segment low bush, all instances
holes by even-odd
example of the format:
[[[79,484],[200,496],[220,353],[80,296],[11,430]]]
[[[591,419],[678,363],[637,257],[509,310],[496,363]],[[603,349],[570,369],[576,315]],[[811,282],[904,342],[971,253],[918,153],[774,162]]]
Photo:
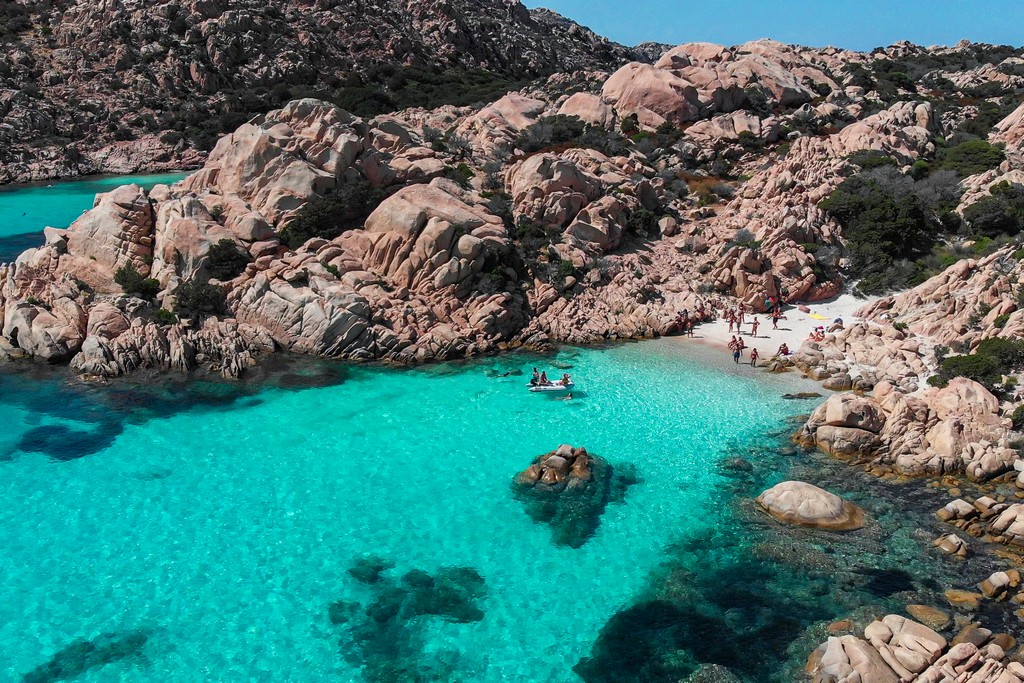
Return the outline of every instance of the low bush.
[[[250,261],[249,255],[240,248],[233,240],[225,238],[210,247],[208,255],[208,269],[213,278],[223,281],[231,280],[241,274]]]
[[[180,284],[174,292],[175,300],[175,311],[178,315],[191,316],[214,315],[221,313],[225,310],[225,294],[221,288],[206,281],[195,278],[184,283]]]
[[[1014,236],[1024,230],[1024,187],[1003,181],[990,188],[991,194],[968,206],[962,213],[973,234],[993,237],[1001,235]]]
[[[303,206],[291,220],[281,233],[281,239],[291,248],[296,248],[313,238],[332,239],[349,230],[361,228],[366,219],[386,196],[384,191],[375,187],[363,178],[340,186],[329,194],[312,199]]]
[[[115,272],[114,279],[115,283],[120,286],[126,294],[148,300],[153,299],[161,290],[160,282],[153,278],[145,278],[130,261]]]
[[[934,386],[946,386],[950,380],[956,377],[965,377],[978,382],[997,395],[1003,392],[1002,376],[1024,369],[1024,339],[989,338],[980,343],[974,353],[969,355],[951,356],[944,358],[940,363],[938,373],[928,380]]]

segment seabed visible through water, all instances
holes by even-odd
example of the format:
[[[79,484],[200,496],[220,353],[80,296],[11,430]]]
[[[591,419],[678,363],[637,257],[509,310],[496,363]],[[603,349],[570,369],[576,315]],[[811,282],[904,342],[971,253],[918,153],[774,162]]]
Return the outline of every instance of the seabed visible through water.
[[[963,563],[938,556],[929,543],[943,531],[931,514],[942,502],[919,485],[890,485],[792,446],[787,438],[815,402],[782,400],[782,394],[808,387],[795,377],[766,375],[685,340],[665,340],[598,348],[566,348],[549,357],[518,354],[404,370],[273,356],[241,384],[172,375],[143,375],[103,385],[82,384],[66,370],[18,363],[0,368],[0,643],[0,680],[49,681],[463,681],[610,682],[683,680],[701,664],[721,664],[749,683],[795,682],[808,653],[825,638],[824,624],[851,615],[901,611],[908,602],[940,605],[941,590],[980,581],[993,568],[983,553]],[[592,536],[579,549],[556,544],[550,528],[532,521],[510,486],[515,474],[563,442],[585,447],[615,466],[633,465],[639,478],[621,501],[607,504]],[[866,530],[840,535],[782,528],[754,510],[750,500],[764,489],[789,477],[815,482],[862,505],[872,518]],[[580,389],[569,403],[527,393],[525,383],[533,365],[575,376]],[[13,199],[38,207],[38,196],[0,192],[0,215],[19,213]]]

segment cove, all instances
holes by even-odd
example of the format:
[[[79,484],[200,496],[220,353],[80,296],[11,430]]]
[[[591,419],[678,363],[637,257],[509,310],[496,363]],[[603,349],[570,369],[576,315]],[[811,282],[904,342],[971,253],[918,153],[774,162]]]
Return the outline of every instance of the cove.
[[[717,354],[667,340],[605,348],[563,349],[555,356],[515,355],[404,370],[304,360],[265,377],[258,385],[168,381],[159,378],[86,387],[62,375],[4,371],[0,395],[0,545],[1,679],[52,680],[51,671],[76,671],[80,681],[295,680],[682,681],[702,664],[721,664],[751,683],[790,681],[828,622],[858,610],[892,610],[909,601],[933,601],[940,590],[986,570],[983,557],[955,565],[926,553],[935,521],[902,510],[902,489],[891,492],[787,444],[794,414],[813,406],[780,398],[795,382],[720,363]],[[511,481],[536,456],[564,443],[584,446],[613,465],[632,464],[640,478],[622,502],[608,505],[592,537],[578,549],[554,543],[548,526],[533,522],[513,493]],[[840,536],[783,529],[751,509],[748,501],[764,487],[797,474],[864,505],[873,521],[866,530]],[[573,373],[581,391],[569,403],[527,393],[524,383],[534,365]],[[62,430],[104,434],[71,458]],[[24,438],[42,427],[51,438]]]
[[[0,262],[11,262],[24,250],[38,246],[42,243],[41,230],[46,227],[66,228],[86,210],[92,207],[95,194],[111,191],[121,185],[135,183],[148,189],[157,184],[172,184],[190,175],[182,173],[92,177],[80,180],[0,186]]]

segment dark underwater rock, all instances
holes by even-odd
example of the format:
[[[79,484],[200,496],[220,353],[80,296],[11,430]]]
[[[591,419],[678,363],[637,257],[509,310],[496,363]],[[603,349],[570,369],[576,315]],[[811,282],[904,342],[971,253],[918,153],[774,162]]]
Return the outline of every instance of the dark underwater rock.
[[[345,630],[339,645],[346,660],[362,669],[364,679],[375,683],[452,680],[458,661],[458,653],[448,651],[426,652],[426,630],[431,618],[457,623],[479,622],[485,615],[477,602],[486,595],[485,579],[475,569],[468,567],[441,567],[432,575],[420,569],[411,569],[398,580],[386,575],[395,563],[371,556],[358,559],[349,573],[373,590],[372,598],[364,608],[358,603],[340,599],[327,607],[331,623]]]
[[[125,634],[108,633],[91,640],[76,641],[57,652],[48,661],[24,675],[22,679],[22,683],[48,683],[72,679],[82,675],[91,669],[139,655],[148,639],[147,634],[140,632],[130,632]]]
[[[370,585],[378,583],[380,581],[382,573],[395,567],[393,562],[374,556],[366,556],[356,560],[353,565],[348,571],[349,574],[362,583]]]
[[[534,521],[550,525],[554,544],[579,548],[595,533],[600,523],[600,518],[608,504],[624,502],[627,489],[640,481],[633,466],[629,464],[613,466],[601,458],[589,454],[585,449],[562,445],[556,450],[537,457],[531,466],[516,477],[513,486],[516,497],[525,503],[527,512]]]

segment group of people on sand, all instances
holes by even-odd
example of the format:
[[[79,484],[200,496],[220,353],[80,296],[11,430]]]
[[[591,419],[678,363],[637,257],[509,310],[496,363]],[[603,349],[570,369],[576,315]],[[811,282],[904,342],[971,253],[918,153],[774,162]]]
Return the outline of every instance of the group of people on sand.
[[[674,321],[674,331],[683,336],[693,337],[696,324],[711,321],[715,319],[716,311],[714,303],[709,303],[706,307],[703,302],[699,302],[696,308],[692,314],[688,309],[684,309],[678,312]]]
[[[733,354],[733,358],[735,363],[739,364],[746,347],[745,341],[740,337],[733,335],[728,345]],[[758,350],[752,347],[749,358],[751,367],[756,367],[757,360],[760,358]]]

